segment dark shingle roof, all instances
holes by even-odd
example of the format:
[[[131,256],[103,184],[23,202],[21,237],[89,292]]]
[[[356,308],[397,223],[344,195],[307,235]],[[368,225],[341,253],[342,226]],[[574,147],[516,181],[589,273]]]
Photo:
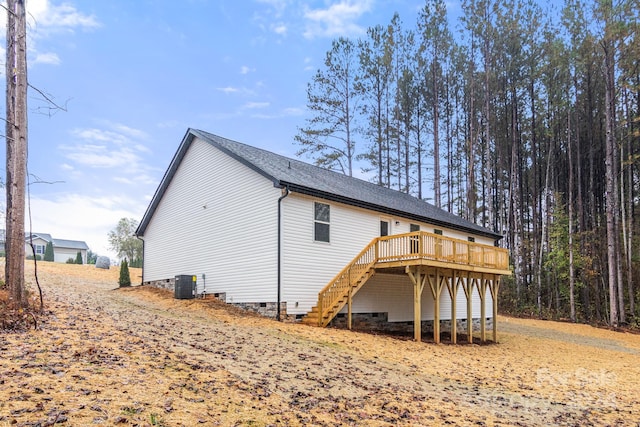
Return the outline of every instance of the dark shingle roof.
[[[54,238],[52,243],[54,247],[61,248],[73,249],[82,250],[88,250],[89,248],[85,241],[80,241],[60,239],[56,239]]]
[[[269,179],[278,187],[288,187],[290,191],[296,192],[403,217],[498,239],[500,235],[486,228],[479,226],[407,194],[373,184],[369,182],[315,166],[298,160],[289,158],[261,149],[214,135],[200,130],[189,129],[140,224],[137,234],[142,235],[152,215],[194,136],[211,144],[245,165]]]

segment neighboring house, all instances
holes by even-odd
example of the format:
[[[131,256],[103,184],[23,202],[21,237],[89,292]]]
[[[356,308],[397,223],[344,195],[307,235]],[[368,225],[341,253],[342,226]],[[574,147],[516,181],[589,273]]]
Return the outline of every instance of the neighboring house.
[[[66,263],[69,258],[76,259],[78,251],[81,253],[83,264],[87,264],[87,251],[90,249],[84,241],[60,239],[53,238],[50,234],[42,233],[31,233],[31,239],[27,233],[25,240],[25,250],[26,256],[33,256],[35,250],[35,255],[39,255],[43,259],[48,241],[52,242],[54,251],[54,262]],[[34,250],[30,247],[32,242]]]
[[[176,275],[196,275],[198,293],[214,294],[227,302],[279,317],[284,315],[322,326],[342,322],[351,327],[352,317],[375,326],[413,325],[416,339],[420,340],[422,323],[432,324],[437,342],[441,320],[480,318],[481,338],[485,338],[485,320],[494,317],[497,309],[496,298],[501,275],[509,274],[507,251],[494,245],[502,236],[409,195],[201,131],[189,129],[182,141],[135,233],[144,241],[143,283],[172,288]],[[450,323],[454,340],[457,321]],[[466,322],[469,337],[473,322]]]

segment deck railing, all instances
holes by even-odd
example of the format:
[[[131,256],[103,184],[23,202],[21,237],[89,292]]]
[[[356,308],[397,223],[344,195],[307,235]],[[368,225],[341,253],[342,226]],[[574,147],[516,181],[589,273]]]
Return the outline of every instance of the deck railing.
[[[406,261],[420,259],[430,260],[461,265],[502,270],[507,270],[509,266],[508,249],[457,239],[427,232],[420,231],[405,234],[385,236],[377,238],[377,262]]]
[[[509,262],[507,249],[477,243],[426,232],[419,231],[410,233],[386,236],[376,238],[364,249],[339,273],[319,292],[318,307],[318,321],[321,326],[326,326],[336,313],[345,305],[349,292],[357,291],[371,274],[371,269],[377,264],[383,267],[386,262],[390,264],[399,262],[409,264],[413,261],[428,260],[460,265],[501,270],[508,270]]]

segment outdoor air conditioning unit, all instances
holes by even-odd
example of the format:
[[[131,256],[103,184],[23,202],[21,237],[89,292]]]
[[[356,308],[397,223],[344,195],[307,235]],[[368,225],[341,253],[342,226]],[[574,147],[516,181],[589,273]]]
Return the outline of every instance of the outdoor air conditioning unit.
[[[197,276],[193,275],[176,275],[175,278],[175,299],[191,299],[195,298],[196,288]]]

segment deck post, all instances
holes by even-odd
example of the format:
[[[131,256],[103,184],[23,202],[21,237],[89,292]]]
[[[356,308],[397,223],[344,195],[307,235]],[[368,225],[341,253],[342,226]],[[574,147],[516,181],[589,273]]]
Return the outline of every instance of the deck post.
[[[347,305],[348,309],[347,318],[347,326],[348,330],[352,330],[352,303],[353,289],[353,285],[351,281],[351,268],[349,268],[348,271],[348,275],[349,287],[347,297]]]
[[[474,283],[476,279],[472,277],[470,272],[467,273],[466,281],[463,288],[465,294],[467,306],[467,340],[470,345],[473,341],[473,327],[472,304],[472,298]]]
[[[348,305],[347,324],[348,330],[352,330],[352,303],[353,289],[351,286],[348,292]]]
[[[497,326],[498,304],[498,294],[500,283],[500,275],[494,275],[493,278],[492,285],[490,289],[492,297],[493,307],[493,339],[494,343],[497,342]]]
[[[455,344],[457,343],[457,321],[456,310],[457,294],[459,283],[459,276],[456,272],[456,270],[452,270],[451,281],[447,277],[447,286],[451,300],[451,335],[452,343]]]
[[[421,340],[421,297],[425,282],[426,276],[422,271],[422,267],[420,266],[415,267],[407,266],[405,270],[414,285],[414,337],[415,341],[420,342]]]
[[[432,295],[434,299],[434,343],[440,343],[440,297],[443,286],[443,282],[444,276],[442,276],[439,268],[435,268],[435,281],[432,280],[432,276],[428,274],[428,278]]]
[[[481,277],[479,288],[480,300],[481,301],[480,326],[481,342],[485,343],[486,339],[486,295],[487,283],[488,279],[485,278],[484,272]]]

